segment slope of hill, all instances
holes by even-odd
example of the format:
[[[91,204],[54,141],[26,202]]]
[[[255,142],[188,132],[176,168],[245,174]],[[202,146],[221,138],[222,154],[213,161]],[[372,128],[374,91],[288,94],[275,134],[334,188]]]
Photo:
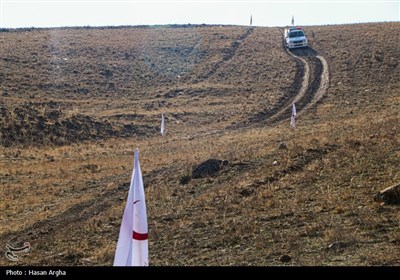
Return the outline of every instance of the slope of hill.
[[[16,263],[0,257],[0,265],[111,265],[131,174],[134,147],[139,147],[147,201],[151,265],[400,265],[399,206],[373,201],[378,191],[399,181],[400,149],[399,125],[400,81],[400,22],[338,26],[312,26],[304,28],[310,42],[310,49],[287,52],[282,45],[282,29],[232,26],[200,26],[49,29],[0,32],[0,180],[1,184],[0,247],[30,242],[33,248]],[[191,178],[193,168],[210,157],[227,161],[216,174],[202,178]],[[290,127],[290,107],[293,100],[298,106],[297,128]],[[166,117],[166,137],[161,137],[158,133],[162,111]]]

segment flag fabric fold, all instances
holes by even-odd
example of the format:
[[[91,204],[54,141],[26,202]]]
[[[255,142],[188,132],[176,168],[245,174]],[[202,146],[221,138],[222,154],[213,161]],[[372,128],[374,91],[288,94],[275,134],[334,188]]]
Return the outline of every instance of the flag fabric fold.
[[[143,182],[139,161],[139,152],[136,148],[134,158],[134,166],[127,202],[122,219],[118,241],[113,266],[148,266],[148,231],[146,207]]]
[[[292,111],[291,120],[291,124],[295,129],[296,125],[296,116],[297,114],[295,104],[293,101],[292,106]]]

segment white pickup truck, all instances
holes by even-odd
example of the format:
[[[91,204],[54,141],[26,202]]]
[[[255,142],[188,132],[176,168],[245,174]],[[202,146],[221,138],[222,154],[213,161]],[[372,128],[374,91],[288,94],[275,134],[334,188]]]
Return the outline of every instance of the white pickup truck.
[[[303,30],[299,27],[291,27],[285,29],[284,34],[285,46],[289,49],[304,47],[308,47],[308,42],[305,34]]]

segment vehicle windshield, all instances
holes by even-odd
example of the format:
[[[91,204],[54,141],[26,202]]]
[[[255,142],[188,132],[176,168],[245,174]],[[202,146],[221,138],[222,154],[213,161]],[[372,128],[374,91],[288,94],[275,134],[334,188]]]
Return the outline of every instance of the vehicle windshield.
[[[304,32],[302,31],[293,31],[295,32],[290,32],[289,34],[289,38],[300,37],[304,36]]]

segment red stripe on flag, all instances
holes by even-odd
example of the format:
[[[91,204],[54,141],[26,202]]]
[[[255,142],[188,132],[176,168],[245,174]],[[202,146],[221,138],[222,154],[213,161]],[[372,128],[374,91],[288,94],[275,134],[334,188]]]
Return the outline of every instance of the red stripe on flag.
[[[133,235],[132,238],[136,240],[147,240],[148,238],[148,233],[143,233],[145,234],[134,232],[136,231],[133,231]]]

